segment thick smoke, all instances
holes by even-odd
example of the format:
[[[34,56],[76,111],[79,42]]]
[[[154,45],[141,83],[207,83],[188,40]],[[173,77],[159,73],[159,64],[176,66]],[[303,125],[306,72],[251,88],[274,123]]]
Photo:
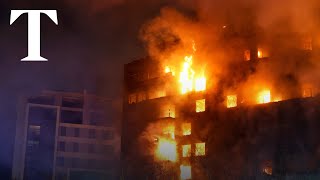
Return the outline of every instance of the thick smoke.
[[[168,65],[179,67],[184,57],[191,54],[192,43],[195,42],[197,51],[194,56],[193,66],[195,70],[204,69],[208,78],[208,86],[223,94],[240,90],[245,94],[255,93],[263,88],[279,91],[274,95],[289,92],[289,97],[297,97],[299,93],[293,88],[301,85],[301,89],[307,84],[318,84],[319,75],[317,71],[319,64],[317,54],[312,54],[310,60],[302,62],[302,55],[291,49],[301,49],[303,37],[317,37],[319,15],[318,10],[320,6],[317,1],[255,1],[249,0],[240,2],[235,0],[223,1],[215,1],[199,1],[185,5],[180,9],[169,7],[162,8],[159,16],[146,23],[141,30],[141,38],[145,43],[151,57],[160,61],[163,66]],[[251,71],[238,65],[243,58],[244,47],[248,46],[247,41],[251,43],[257,43],[258,47],[262,47],[264,54],[271,57],[271,61],[267,63],[260,61]],[[319,39],[312,39],[314,46],[319,45]],[[225,40],[226,35],[234,38]]]

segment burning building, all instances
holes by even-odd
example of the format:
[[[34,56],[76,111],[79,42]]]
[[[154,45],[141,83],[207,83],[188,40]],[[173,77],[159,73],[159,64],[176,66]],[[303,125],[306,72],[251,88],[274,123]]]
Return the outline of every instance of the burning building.
[[[308,36],[297,33],[288,33],[283,37],[280,32],[271,43],[270,36],[265,32],[260,32],[255,26],[245,32],[239,32],[231,25],[222,26],[219,36],[216,40],[220,44],[211,51],[220,55],[209,56],[200,51],[205,48],[199,36],[195,35],[197,41],[189,37],[192,33],[180,32],[179,26],[190,25],[191,31],[198,32],[191,22],[180,25],[166,27],[170,22],[164,16],[155,20],[144,30],[145,36],[151,56],[147,58],[136,60],[124,66],[124,109],[122,141],[122,155],[123,175],[129,179],[222,179],[270,177],[275,178],[308,172],[317,172],[318,168],[317,162],[319,143],[315,138],[320,124],[316,121],[320,113],[316,106],[320,103],[318,95],[319,91],[318,73],[314,73],[318,67],[314,60],[319,59],[318,48]],[[275,42],[283,47],[274,46]],[[173,12],[165,12],[171,16]],[[174,20],[185,17],[175,17]]]

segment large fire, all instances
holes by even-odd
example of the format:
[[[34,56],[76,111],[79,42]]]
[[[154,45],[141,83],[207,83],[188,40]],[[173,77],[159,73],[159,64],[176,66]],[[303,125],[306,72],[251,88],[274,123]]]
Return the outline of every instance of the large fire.
[[[203,71],[200,73],[196,73],[194,69],[193,68],[193,62],[194,56],[192,55],[189,55],[185,56],[183,61],[181,64],[178,80],[180,86],[180,90],[181,94],[185,94],[189,92],[195,91],[197,92],[206,90],[206,78]],[[175,76],[175,72],[172,67],[167,65],[166,67],[165,65],[164,72],[166,73],[170,73],[174,76]],[[194,41],[192,44],[193,55],[196,51],[196,49]]]
[[[167,138],[162,138],[161,136],[158,140],[158,148],[157,146],[155,154],[159,161],[160,160],[167,160],[172,162],[176,162],[177,158],[177,154],[176,147],[177,145],[175,140]]]
[[[257,102],[258,104],[262,104],[271,102],[271,95],[270,90],[266,89],[267,90],[264,90],[258,93]]]
[[[167,160],[172,162],[176,162],[177,158],[177,144],[175,140],[175,126],[172,124],[167,125],[169,126],[165,126],[162,130],[164,135],[158,138],[158,142],[155,154],[158,160]]]

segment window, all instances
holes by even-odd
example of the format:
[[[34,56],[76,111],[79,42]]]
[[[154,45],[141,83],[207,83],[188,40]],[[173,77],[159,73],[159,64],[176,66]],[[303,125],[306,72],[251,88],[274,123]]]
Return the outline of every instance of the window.
[[[182,145],[182,157],[190,157],[191,155],[191,145],[189,144],[187,145]]]
[[[312,38],[308,36],[307,36],[303,38],[302,41],[302,46],[303,50],[312,50],[313,49],[312,44]]]
[[[237,105],[237,96],[235,95],[231,95],[227,96],[227,108],[230,108],[238,106]]]
[[[66,136],[66,127],[60,127],[60,136]]]
[[[191,123],[182,123],[182,135],[186,136],[187,135],[191,135]]]
[[[89,144],[88,149],[88,153],[95,153],[95,148],[94,144]]]
[[[140,102],[146,100],[146,93],[144,92],[140,92],[138,95],[138,100],[136,101]]]
[[[93,129],[89,129],[89,138],[93,139],[96,138],[96,131]]]
[[[264,55],[262,49],[259,48],[257,52],[257,57],[259,58],[263,58]]]
[[[263,173],[270,175],[272,175],[273,172],[271,171],[273,171],[272,166],[272,161],[268,160],[270,161],[265,161],[262,165],[262,169]]]
[[[205,143],[196,143],[195,146],[196,144],[195,151],[195,156],[204,156],[205,154]]]
[[[63,167],[64,165],[64,158],[62,157],[57,157],[56,162],[56,166]]]
[[[135,93],[131,94],[130,94],[128,98],[128,102],[129,104],[136,103],[137,102],[137,98]]]
[[[164,118],[168,117],[175,118],[175,106],[171,104],[167,104],[165,105],[164,105],[161,107],[160,118]]]
[[[61,113],[61,122],[64,123],[78,124],[82,124],[82,120],[83,116],[82,112],[76,111],[72,111],[62,110]]]
[[[77,143],[73,143],[73,152],[79,152],[79,144]]]
[[[103,131],[102,139],[105,140],[109,140],[113,139],[113,132],[111,131]]]
[[[303,97],[305,98],[309,97],[313,97],[313,89],[311,88],[307,88],[303,89]]]
[[[181,165],[180,168],[180,179],[184,180],[191,179],[192,179],[191,172],[191,166],[183,165]]]
[[[148,98],[151,99],[157,99],[155,98],[165,97],[166,95],[166,91],[162,90],[153,90],[149,92],[148,93]]]
[[[244,55],[244,59],[247,61],[251,60],[250,59],[250,50],[245,50]]]
[[[80,132],[78,131],[80,131],[79,128],[74,128],[74,137],[79,137]]]
[[[205,99],[200,99],[202,100],[197,100],[196,103],[196,112],[204,112],[206,108],[205,105]]]
[[[58,149],[59,151],[64,152],[65,150],[65,142],[59,142]]]

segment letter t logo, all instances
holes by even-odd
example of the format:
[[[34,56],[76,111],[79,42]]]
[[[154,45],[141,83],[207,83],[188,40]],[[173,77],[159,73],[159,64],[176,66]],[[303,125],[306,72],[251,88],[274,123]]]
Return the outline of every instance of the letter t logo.
[[[47,15],[54,23],[58,25],[57,14],[56,10],[11,10],[10,23],[10,25],[23,14],[26,13],[28,14],[28,56],[22,59],[21,61],[46,61],[48,60],[42,57],[41,58],[40,49],[40,14],[42,13]]]

